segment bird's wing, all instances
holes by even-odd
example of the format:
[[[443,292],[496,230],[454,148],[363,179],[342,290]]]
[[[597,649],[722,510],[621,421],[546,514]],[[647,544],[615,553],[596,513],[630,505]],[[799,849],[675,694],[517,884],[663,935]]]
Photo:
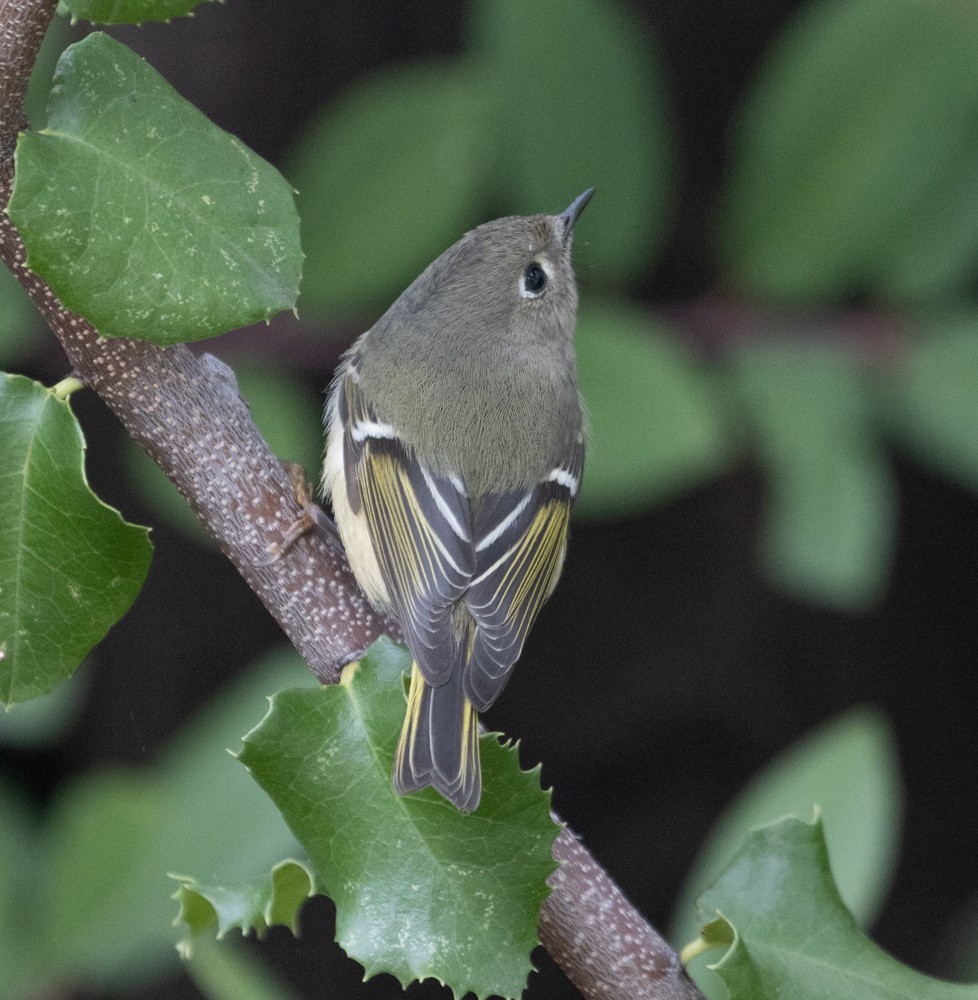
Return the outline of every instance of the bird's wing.
[[[465,681],[466,694],[479,712],[489,707],[502,690],[540,608],[551,594],[561,573],[566,547],[570,513],[582,476],[584,455],[583,436],[579,438],[566,459],[530,490],[517,490],[488,496],[480,505],[473,524],[476,566],[464,600],[476,623]]]
[[[354,513],[364,513],[378,563],[405,637],[426,682],[436,686],[446,681],[457,660],[451,618],[453,606],[462,597],[475,569],[475,557],[467,496],[460,480],[433,474],[397,436],[391,425],[379,419],[360,391],[356,367],[351,365],[339,390],[338,405],[344,431],[344,462],[347,497]]]

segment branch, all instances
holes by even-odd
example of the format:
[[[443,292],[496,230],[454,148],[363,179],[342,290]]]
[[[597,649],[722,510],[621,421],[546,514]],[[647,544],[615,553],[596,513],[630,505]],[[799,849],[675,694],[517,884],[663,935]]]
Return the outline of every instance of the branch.
[[[163,469],[323,683],[336,682],[342,665],[363,651],[380,634],[400,635],[396,623],[378,617],[356,586],[337,537],[328,533],[307,533],[278,560],[266,565],[268,544],[283,542],[289,527],[301,513],[292,481],[256,428],[229,369],[211,356],[198,357],[182,346],[163,349],[142,341],[101,338],[84,318],[65,309],[50,288],[26,267],[24,244],[5,213],[0,216],[0,257],[26,290],[61,343],[78,377],[104,400],[131,435]],[[564,863],[551,879],[553,890],[541,913],[539,931],[542,943],[589,1000],[692,1000],[700,995],[681,968],[676,954],[630,903],[576,837],[566,828],[555,843],[554,856]],[[8,204],[13,176],[13,152],[18,130],[25,126],[23,98],[31,67],[58,0],[0,0],[0,205]]]

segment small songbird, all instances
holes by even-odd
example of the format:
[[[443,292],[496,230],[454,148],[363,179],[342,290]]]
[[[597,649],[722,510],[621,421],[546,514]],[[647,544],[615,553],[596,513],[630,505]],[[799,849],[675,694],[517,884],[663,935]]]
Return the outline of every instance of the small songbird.
[[[581,481],[584,453],[584,424],[573,342],[578,295],[571,264],[572,230],[594,189],[582,193],[562,214],[501,218],[471,230],[433,262],[349,350],[337,372],[325,412],[329,435],[322,480],[356,579],[375,608],[396,616],[414,661],[406,714],[393,768],[393,785],[400,795],[431,786],[463,812],[475,810],[481,798],[478,715],[497,701],[540,609],[554,589],[564,562],[571,509]]]

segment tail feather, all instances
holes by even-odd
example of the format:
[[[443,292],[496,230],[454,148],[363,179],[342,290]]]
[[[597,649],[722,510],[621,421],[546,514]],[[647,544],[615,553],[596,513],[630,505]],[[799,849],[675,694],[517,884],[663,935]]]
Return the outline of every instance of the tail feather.
[[[462,671],[457,668],[445,683],[435,688],[426,684],[416,663],[412,667],[412,676],[406,714],[394,761],[393,780],[395,790],[401,795],[431,786],[463,812],[471,812],[477,807],[481,796],[481,770],[479,757],[478,716],[470,701],[465,697],[461,680]]]

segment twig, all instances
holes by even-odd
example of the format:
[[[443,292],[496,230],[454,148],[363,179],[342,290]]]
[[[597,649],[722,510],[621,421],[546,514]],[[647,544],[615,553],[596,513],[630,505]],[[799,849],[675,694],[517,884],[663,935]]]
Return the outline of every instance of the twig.
[[[0,218],[0,257],[24,287],[60,341],[77,376],[106,402],[128,431],[165,471],[322,682],[336,682],[341,667],[383,633],[398,636],[397,624],[377,616],[357,588],[337,539],[311,531],[273,561],[267,560],[268,546],[286,541],[289,527],[301,513],[290,477],[256,428],[229,369],[210,355],[199,358],[182,346],[163,349],[142,341],[101,338],[86,320],[64,308],[48,285],[26,268],[24,245],[5,212]],[[642,917],[573,834],[565,829],[559,837],[553,854],[564,863],[551,879],[553,892],[542,910],[539,928],[542,943],[589,1000],[692,1000],[700,995],[681,968],[675,952]],[[29,73],[58,0],[0,0],[0,205],[8,204],[13,178],[13,152],[18,130],[24,127],[23,98]]]

